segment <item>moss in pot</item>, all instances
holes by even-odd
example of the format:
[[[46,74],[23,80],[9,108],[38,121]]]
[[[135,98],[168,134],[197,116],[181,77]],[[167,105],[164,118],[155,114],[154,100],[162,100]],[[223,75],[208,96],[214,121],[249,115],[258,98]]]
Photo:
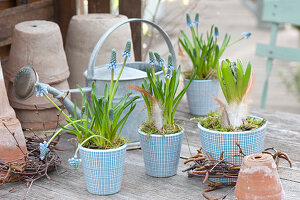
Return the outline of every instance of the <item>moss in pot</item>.
[[[220,110],[215,112],[210,112],[206,118],[192,118],[199,122],[198,125],[200,132],[201,145],[204,152],[210,153],[213,158],[217,160],[222,152],[224,152],[224,157],[228,157],[234,155],[239,154],[239,149],[236,144],[237,143],[240,145],[246,155],[261,153],[263,146],[267,121],[266,120],[256,116],[250,116],[248,113],[246,98],[251,90],[253,79],[251,69],[251,64],[248,62],[245,72],[241,61],[233,62],[227,61],[222,61],[221,65],[217,69],[219,81],[227,103],[223,103],[221,100],[214,96],[213,97],[220,105]],[[241,165],[242,157],[231,157],[227,161],[236,165]],[[220,182],[233,182],[237,179],[228,177],[229,178],[221,178],[211,179],[211,181]]]

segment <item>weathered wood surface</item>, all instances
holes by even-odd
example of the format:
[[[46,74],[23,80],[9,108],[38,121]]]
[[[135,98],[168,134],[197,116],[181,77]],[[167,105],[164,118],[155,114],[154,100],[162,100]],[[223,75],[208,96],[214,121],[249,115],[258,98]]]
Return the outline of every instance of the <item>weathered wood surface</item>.
[[[82,168],[76,170],[69,166],[67,159],[73,156],[74,150],[74,145],[68,139],[74,137],[66,133],[61,140],[60,147],[66,148],[64,152],[60,152],[64,164],[56,171],[50,174],[51,180],[44,178],[34,182],[27,196],[27,199],[37,199],[41,200],[52,199],[64,199],[68,200],[83,199],[204,199],[200,193],[208,186],[202,184],[202,179],[196,177],[188,178],[186,173],[181,172],[189,166],[183,164],[184,158],[190,156],[189,149],[193,154],[200,146],[200,139],[197,128],[196,123],[189,120],[192,116],[188,113],[187,105],[182,103],[176,115],[177,121],[185,127],[185,136],[183,142],[179,167],[177,175],[169,178],[154,178],[146,175],[141,150],[135,150],[127,151],[124,173],[121,191],[117,194],[104,197],[100,197],[89,193],[86,188]],[[278,150],[288,153],[293,161],[294,167],[290,169],[285,161],[281,161],[279,172],[286,196],[285,200],[296,200],[300,198],[300,115],[278,112],[257,111],[252,114],[268,118],[267,132],[265,140],[265,147],[274,147]],[[15,191],[1,198],[2,199],[23,199],[28,189],[24,185]],[[218,197],[225,193],[231,187],[227,187],[208,193],[209,196]],[[15,183],[5,185],[0,187],[0,195],[6,193],[10,188],[19,184]],[[227,199],[234,199],[232,192]]]
[[[32,3],[10,8],[3,10],[0,11],[0,46],[4,46],[10,44],[11,42],[12,31],[13,31],[15,24],[22,22],[23,21],[40,19],[38,20],[51,20],[53,17],[53,0],[44,0],[38,2]]]

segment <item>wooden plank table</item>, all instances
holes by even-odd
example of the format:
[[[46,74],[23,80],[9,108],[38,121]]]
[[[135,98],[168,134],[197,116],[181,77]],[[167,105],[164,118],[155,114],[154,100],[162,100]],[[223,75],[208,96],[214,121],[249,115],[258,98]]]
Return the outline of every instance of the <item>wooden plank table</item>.
[[[36,199],[40,200],[57,199],[71,200],[96,199],[191,199],[204,199],[201,194],[207,186],[202,184],[202,179],[197,177],[188,178],[186,173],[181,172],[189,166],[183,164],[184,158],[180,159],[178,174],[175,176],[167,178],[154,178],[146,175],[141,149],[127,151],[123,180],[120,193],[108,196],[99,196],[90,194],[86,188],[82,168],[81,166],[78,170],[72,168],[67,161],[74,154],[74,144],[68,140],[74,136],[65,133],[61,139],[59,147],[65,148],[65,151],[58,153],[62,156],[63,164],[57,171],[50,173],[51,180],[44,178],[34,182],[27,194],[28,188],[23,185],[0,199],[22,199],[26,196],[27,199]],[[289,154],[294,164],[293,168],[289,168],[287,162],[281,161],[279,172],[285,193],[285,199],[290,200],[300,200],[300,115],[280,112],[258,111],[251,113],[268,119],[267,131],[265,141],[265,147],[274,147]],[[190,156],[188,144],[193,155],[200,146],[200,139],[197,128],[196,122],[188,120],[192,117],[188,112],[187,104],[183,102],[176,114],[176,119],[185,127],[185,135],[182,148],[181,157],[186,157]],[[212,197],[219,197],[231,188],[228,186],[209,193],[207,194]],[[0,188],[0,195],[6,193],[10,188],[21,184],[17,183],[3,185]],[[234,199],[232,191],[226,199]]]

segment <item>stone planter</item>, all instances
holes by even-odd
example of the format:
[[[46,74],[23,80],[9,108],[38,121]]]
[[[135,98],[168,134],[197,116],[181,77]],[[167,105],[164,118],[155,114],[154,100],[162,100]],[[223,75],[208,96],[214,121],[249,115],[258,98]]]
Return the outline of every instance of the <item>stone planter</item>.
[[[87,69],[90,57],[95,45],[101,36],[112,26],[119,22],[127,19],[127,17],[123,15],[104,14],[102,13],[100,14],[76,15],[72,17],[69,25],[66,42],[66,53],[71,74],[68,80],[71,88],[77,88],[76,84],[84,87],[86,83],[83,74],[83,72]],[[126,24],[117,31],[111,34],[109,38],[109,42],[106,42],[102,48],[96,62],[97,65],[101,65],[109,63],[111,55],[111,51],[114,47],[117,51],[117,60],[120,61],[124,59],[121,56],[125,46],[119,44],[125,44],[127,40],[131,39],[131,30],[129,24]],[[72,93],[72,101],[76,100],[77,104],[81,106],[82,98],[80,93]],[[131,59],[134,60],[134,54]]]
[[[254,200],[252,199],[261,200],[279,200],[284,199],[284,193],[276,167],[276,165],[272,156],[268,154],[254,154],[245,157],[239,173],[237,182],[235,190],[235,197],[239,200]]]
[[[126,150],[127,144],[115,149],[100,150],[98,149],[91,149],[80,147],[80,156],[82,160],[82,164],[86,183],[88,191],[93,194],[103,195],[107,195],[116,193],[120,191],[122,179],[124,162],[125,162]]]
[[[223,156],[224,158],[238,154],[239,154],[239,149],[236,142],[240,145],[243,151],[247,155],[261,153],[263,149],[264,139],[265,135],[266,123],[260,128],[248,131],[238,132],[221,132],[207,129],[203,127],[198,123],[200,134],[201,146],[204,153],[209,152],[214,159],[219,159],[221,153],[224,152]],[[235,157],[226,159],[226,161],[240,166],[242,163],[242,157]],[[231,182],[236,181],[236,178],[211,178],[210,180],[214,182]]]
[[[140,142],[143,154],[144,161],[147,175],[155,177],[169,177],[177,174],[178,165],[179,161],[182,141],[183,133],[184,135],[184,130],[178,133],[165,135],[151,134],[147,139],[147,133],[142,132],[139,128]]]
[[[211,95],[218,96],[219,82],[215,80],[193,80],[191,84],[187,90],[187,97],[189,106],[190,114],[198,116],[202,116],[206,115],[209,111],[215,111],[216,107],[216,102],[212,97]],[[190,79],[184,79],[186,85]]]

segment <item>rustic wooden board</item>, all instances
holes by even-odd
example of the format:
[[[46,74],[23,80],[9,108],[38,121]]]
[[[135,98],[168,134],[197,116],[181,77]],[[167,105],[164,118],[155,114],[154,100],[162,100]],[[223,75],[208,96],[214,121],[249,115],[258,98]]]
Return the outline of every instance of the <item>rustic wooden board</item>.
[[[53,0],[43,0],[38,2],[23,5],[6,9],[0,11],[0,47],[3,46],[7,45],[11,43],[11,37],[13,29],[15,25],[16,24],[21,22],[23,21],[40,19],[38,20],[49,20],[53,19]]]
[[[68,158],[72,157],[75,147],[68,139],[74,136],[67,134],[63,135],[59,146],[65,148],[65,152],[60,152],[63,162],[62,166],[57,171],[50,174],[51,180],[44,178],[33,183],[31,188],[27,195],[28,199],[37,199],[41,200],[52,199],[64,199],[68,200],[85,199],[173,199],[203,199],[201,193],[207,186],[202,184],[202,179],[197,177],[188,178],[186,173],[181,172],[189,166],[183,164],[184,158],[190,156],[190,150],[193,155],[200,146],[200,139],[197,127],[195,122],[189,120],[192,116],[187,113],[186,104],[182,104],[176,115],[176,119],[183,124],[185,131],[185,135],[183,142],[178,172],[176,176],[165,178],[154,178],[146,175],[141,149],[127,151],[126,160],[121,191],[114,195],[101,197],[88,193],[85,184],[82,168],[78,170],[72,168],[67,162]],[[289,168],[286,162],[282,161],[280,166],[279,173],[286,195],[285,200],[295,200],[300,198],[300,142],[299,138],[300,134],[300,115],[278,112],[257,111],[252,113],[264,117],[268,119],[268,125],[265,143],[265,147],[272,146],[289,154],[294,163],[294,168]],[[23,199],[28,190],[24,185],[12,192],[1,199]],[[231,188],[228,186],[207,194],[212,197],[219,197]],[[18,183],[4,185],[0,187],[0,195],[5,193]],[[232,192],[227,199],[234,199]]]

